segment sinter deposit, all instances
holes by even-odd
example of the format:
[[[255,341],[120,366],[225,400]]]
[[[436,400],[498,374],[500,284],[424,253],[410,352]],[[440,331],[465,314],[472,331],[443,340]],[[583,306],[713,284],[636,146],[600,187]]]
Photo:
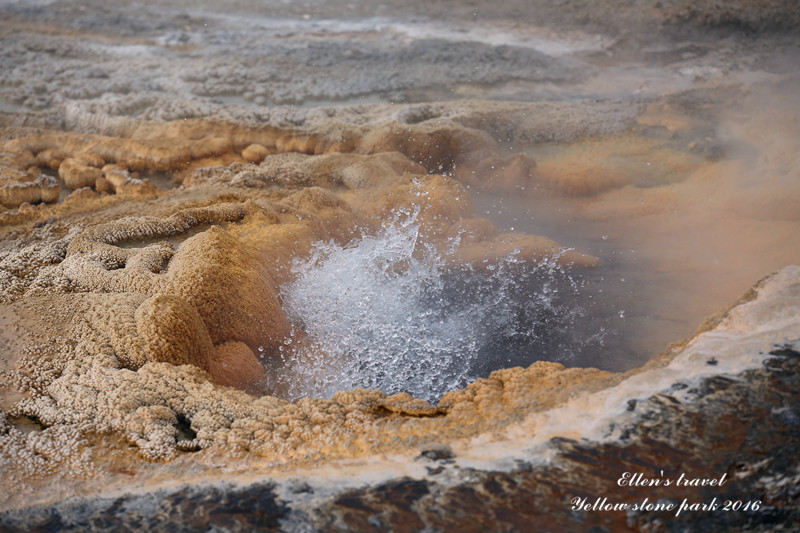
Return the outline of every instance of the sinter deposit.
[[[798,14],[790,2],[640,2],[611,16],[607,3],[578,2],[587,20],[577,20],[558,2],[418,6],[414,18],[386,6],[233,3],[225,13],[209,1],[189,9],[176,0],[160,7],[88,2],[0,2],[0,327],[0,530],[110,530],[130,520],[144,528],[303,530],[487,530],[677,529],[774,528],[796,522],[798,369],[800,325],[800,119]],[[749,514],[645,508],[603,515],[596,497],[632,504],[643,495],[696,502],[725,497],[760,502]],[[634,468],[644,477],[726,479],[715,488],[687,483],[660,493],[614,482]]]

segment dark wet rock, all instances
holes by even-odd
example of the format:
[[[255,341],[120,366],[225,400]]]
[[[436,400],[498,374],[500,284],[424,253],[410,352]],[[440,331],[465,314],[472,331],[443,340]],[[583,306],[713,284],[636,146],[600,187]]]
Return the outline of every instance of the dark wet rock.
[[[144,495],[126,495],[116,498],[102,499],[90,501],[74,500],[55,507],[40,507],[21,512],[7,512],[0,516],[0,531],[33,533],[57,531],[72,532],[86,531],[107,532],[162,531],[203,532],[211,530],[220,531],[280,531],[279,520],[287,514],[288,508],[275,496],[273,484],[257,484],[242,489],[229,486],[200,486],[184,487],[174,492],[159,491]]]
[[[427,459],[433,461],[452,462],[452,460],[455,456],[449,446],[444,446],[440,447],[427,449],[422,451],[418,457],[418,459],[421,458]]]

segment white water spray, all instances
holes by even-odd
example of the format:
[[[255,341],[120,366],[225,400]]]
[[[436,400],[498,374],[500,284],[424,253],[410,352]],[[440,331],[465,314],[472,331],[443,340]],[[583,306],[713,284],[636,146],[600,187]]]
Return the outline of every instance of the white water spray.
[[[282,351],[282,368],[270,368],[272,383],[268,384],[277,394],[293,401],[306,396],[329,397],[335,392],[359,387],[381,390],[389,394],[404,392],[434,402],[444,393],[464,386],[474,379],[515,361],[502,351],[515,347],[526,352],[527,365],[536,360],[535,346],[566,335],[571,323],[583,310],[565,306],[561,292],[575,293],[580,287],[551,258],[534,263],[525,263],[513,252],[496,264],[480,269],[446,267],[448,256],[458,248],[459,239],[452,240],[449,251],[444,253],[421,241],[415,214],[387,223],[376,236],[367,236],[343,246],[332,243],[316,243],[310,260],[294,262],[295,281],[283,288],[283,303],[291,321],[306,334],[304,340],[297,334]]]

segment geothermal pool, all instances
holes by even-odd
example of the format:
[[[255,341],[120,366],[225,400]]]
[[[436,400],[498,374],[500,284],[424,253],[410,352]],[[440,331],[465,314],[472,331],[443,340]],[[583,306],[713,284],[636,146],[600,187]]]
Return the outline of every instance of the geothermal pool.
[[[537,160],[537,181],[505,191],[486,191],[474,185],[466,187],[478,213],[507,231],[549,236],[601,258],[599,267],[569,269],[548,261],[526,261],[510,253],[489,270],[473,265],[460,269],[448,264],[447,253],[421,246],[413,219],[388,224],[377,234],[341,246],[318,243],[311,260],[295,262],[298,279],[285,289],[284,301],[295,323],[307,332],[322,352],[338,354],[329,372],[319,375],[315,357],[295,369],[290,362],[277,380],[293,381],[291,399],[358,387],[377,388],[388,393],[407,392],[434,402],[444,393],[501,368],[527,366],[538,360],[616,371],[630,370],[661,354],[671,342],[690,337],[705,318],[747,291],[752,282],[799,258],[794,242],[795,218],[790,203],[800,192],[788,166],[761,167],[759,163],[782,155],[795,129],[767,131],[759,124],[763,117],[798,108],[800,100],[781,89],[754,94],[739,110],[714,112],[719,131],[710,138],[707,122],[672,132],[649,123],[662,110],[646,112],[640,137],[614,137],[601,141],[538,144],[519,149],[505,147],[510,154],[527,153]],[[323,380],[305,391],[305,380]],[[399,261],[404,265],[398,273],[393,265]],[[295,381],[295,371],[307,376]],[[448,246],[458,248],[457,237]]]
[[[0,1],[0,442],[0,529],[12,531],[133,529],[339,531],[591,530],[638,531],[775,530],[797,524],[796,499],[800,271],[800,123],[798,13],[793,3],[647,1],[625,6],[604,2],[445,2],[392,4],[339,2],[161,2]],[[748,501],[747,513],[574,510],[572,501],[601,497],[619,502]],[[731,480],[725,487],[631,487],[615,483],[625,471],[651,477]]]

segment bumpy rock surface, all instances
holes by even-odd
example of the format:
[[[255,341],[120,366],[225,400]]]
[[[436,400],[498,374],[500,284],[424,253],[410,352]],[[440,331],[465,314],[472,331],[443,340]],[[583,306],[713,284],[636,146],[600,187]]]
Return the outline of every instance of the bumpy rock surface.
[[[503,448],[510,463],[502,470],[472,467],[486,445],[477,441],[454,449],[417,440],[412,447],[422,451],[410,462],[412,475],[332,492],[323,476],[236,488],[223,486],[189,487],[110,499],[74,500],[54,506],[1,514],[0,521],[11,531],[79,530],[106,531],[128,524],[134,528],[176,527],[197,532],[212,526],[245,532],[248,528],[346,531],[423,530],[595,531],[597,527],[614,531],[695,530],[719,528],[762,531],[789,528],[800,522],[795,502],[800,434],[797,430],[799,353],[792,343],[769,347],[772,334],[795,336],[800,332],[800,322],[790,314],[800,300],[800,268],[792,268],[765,282],[739,305],[715,320],[719,325],[697,337],[681,351],[629,376],[615,388],[588,394],[558,410],[555,419],[546,412],[528,411],[528,419],[507,426]],[[558,402],[548,389],[519,389],[525,383],[544,384],[543,375],[565,387],[569,379],[556,367],[545,373],[539,364],[527,370],[496,373],[464,391],[473,401],[442,400],[438,411],[413,407],[410,397],[381,398],[373,394],[371,400],[425,435],[442,431],[441,421],[470,419],[454,405],[484,409],[507,393],[509,398],[541,398],[543,403]],[[140,410],[136,427],[157,433],[157,420],[174,417],[169,408]],[[586,404],[606,404],[593,424],[584,424]],[[709,355],[708,346],[719,346],[722,337],[739,340],[738,344]],[[384,460],[384,476],[399,475],[401,463]],[[553,423],[575,438],[548,437]],[[681,480],[714,480],[710,486]],[[544,464],[537,460],[546,449],[550,459]],[[636,474],[645,482],[623,483]],[[520,409],[507,404],[502,413]],[[491,424],[496,431],[503,424],[496,420]],[[641,389],[636,381],[654,384]],[[333,399],[343,406],[344,394]],[[607,504],[627,507],[600,509]],[[720,376],[717,365],[729,371]],[[359,394],[362,402],[371,395]],[[532,424],[540,430],[529,433]]]
[[[791,530],[797,526],[799,270],[800,196],[800,102],[797,95],[798,12],[793,2],[644,1],[625,7],[588,1],[419,2],[410,17],[399,4],[316,2],[229,2],[223,14],[216,3],[173,0],[152,7],[106,0],[11,3],[0,5],[0,363],[0,529],[14,531],[224,530],[581,531]],[[324,245],[346,251],[397,222],[414,222],[414,253],[389,265],[387,275],[413,270],[415,257],[435,253],[442,276],[473,275],[490,279],[485,299],[503,311],[509,294],[529,304],[493,336],[465,385],[431,401],[363,388],[289,402],[292,363],[306,357],[320,374],[342,368],[287,310],[284,290]],[[507,285],[516,269],[533,266],[564,274],[559,284],[543,274],[538,285]],[[598,498],[614,504],[659,503],[663,510],[599,510]],[[671,484],[620,485],[626,471]],[[721,486],[677,485],[678,477],[725,480]],[[520,355],[521,336],[546,339]],[[728,310],[713,314],[763,278]],[[684,500],[702,507],[675,512]]]

